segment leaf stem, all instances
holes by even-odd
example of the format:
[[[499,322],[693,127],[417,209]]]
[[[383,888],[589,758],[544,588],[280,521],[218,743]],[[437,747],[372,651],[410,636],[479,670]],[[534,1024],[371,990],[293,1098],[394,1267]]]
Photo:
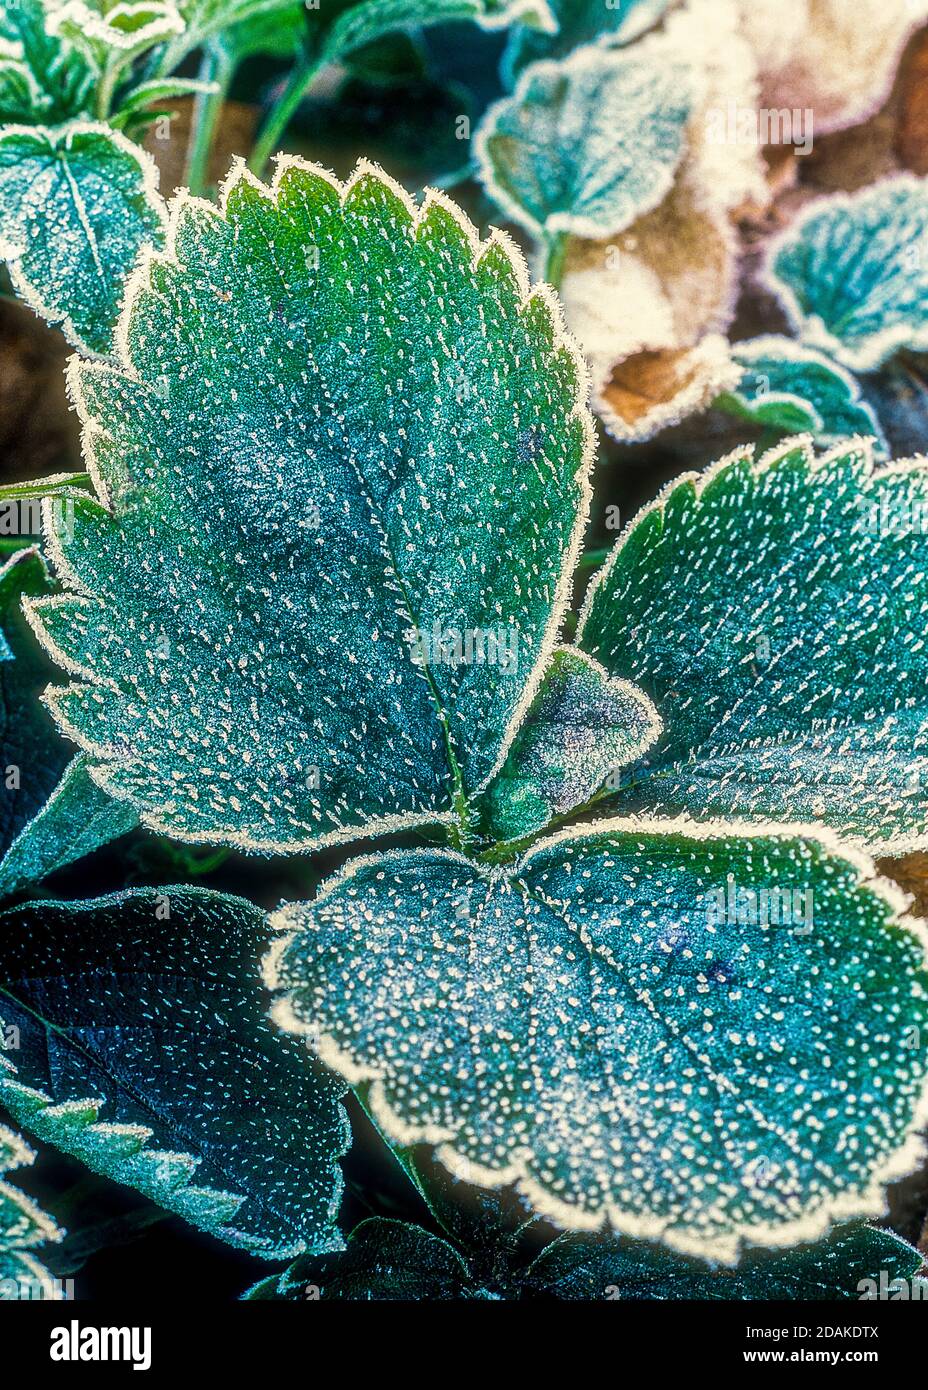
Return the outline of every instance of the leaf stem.
[[[260,178],[271,155],[276,149],[292,118],[317,74],[326,63],[326,59],[317,53],[312,56],[305,54],[295,66],[280,97],[271,109],[257,137],[249,163],[249,168]]]
[[[219,39],[210,42],[205,48],[199,74],[201,81],[216,83],[214,90],[208,93],[198,93],[193,104],[191,132],[186,161],[185,182],[192,193],[201,194],[206,186],[210,155],[217,125],[235,69],[235,59],[228,46]]]

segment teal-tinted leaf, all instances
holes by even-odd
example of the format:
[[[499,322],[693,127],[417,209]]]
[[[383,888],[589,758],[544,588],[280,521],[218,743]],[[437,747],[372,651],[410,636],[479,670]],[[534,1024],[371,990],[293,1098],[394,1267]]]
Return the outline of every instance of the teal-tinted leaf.
[[[507,215],[537,236],[564,233],[604,239],[621,231],[656,206],[668,192],[684,152],[686,127],[692,104],[689,76],[683,64],[641,59],[632,54],[587,47],[563,63],[541,62],[525,71],[514,93],[489,109],[474,142],[482,178],[489,194]]]
[[[650,701],[627,682],[610,679],[600,666],[575,649],[563,647],[556,650],[532,706],[516,736],[505,764],[486,793],[488,830],[496,840],[517,840],[585,803],[611,774],[641,756],[660,733],[660,721]]]
[[[928,191],[924,180],[903,174],[849,195],[841,193],[813,203],[770,248],[766,271],[767,283],[780,300],[791,321],[808,345],[822,349],[855,371],[871,371],[901,348],[923,350],[928,347]]]
[[[164,214],[157,192],[157,172],[151,157],[103,123],[77,122],[55,129],[8,127],[0,133],[0,256],[10,261],[10,274],[17,291],[43,318],[60,325],[72,343],[104,355],[112,351],[113,333],[128,278],[145,243],[162,243]]]
[[[715,406],[752,423],[782,433],[810,433],[821,446],[833,445],[838,439],[862,434],[874,438],[874,454],[881,459],[888,455],[888,446],[874,410],[861,396],[860,387],[852,375],[823,354],[789,338],[771,335],[733,345],[732,358],[744,373],[736,389],[718,398]]]
[[[46,0],[48,11],[46,30],[52,37],[59,37],[76,50],[80,51],[94,70],[101,73],[112,67],[122,68],[148,50],[166,42],[184,31],[184,21],[173,0],[119,0],[114,4],[106,0]]]
[[[35,548],[26,548],[10,557],[0,570],[0,864],[0,897],[41,878],[131,828],[134,818],[123,804],[113,802],[92,783],[78,759],[68,767],[71,752],[59,739],[38,698],[52,668],[37,645],[19,608],[23,597],[46,595],[53,588],[43,561]],[[57,480],[48,480],[50,492]]]
[[[646,1243],[570,1235],[549,1244],[524,1277],[525,1293],[569,1300],[746,1300],[857,1301],[869,1294],[871,1282],[887,1298],[893,1281],[903,1281],[908,1297],[928,1297],[917,1276],[924,1260],[920,1252],[889,1231],[860,1224],[838,1229],[822,1241],[785,1250],[749,1250],[736,1268],[708,1269],[703,1262],[685,1260]],[[892,1292],[903,1294],[898,1282]]]
[[[39,1299],[59,1299],[62,1293],[46,1268],[37,1261],[31,1252],[37,1245],[60,1240],[63,1234],[43,1211],[19,1189],[5,1182],[0,1182],[0,1302]],[[31,1163],[35,1156],[16,1134],[0,1124],[0,1174]]]
[[[613,675],[629,680],[651,697],[663,721],[664,736],[618,792],[618,808],[709,818],[822,822],[881,853],[904,852],[925,843],[928,830],[928,653],[924,640],[928,604],[928,471],[922,462],[900,463],[874,472],[865,445],[849,444],[815,461],[805,444],[781,447],[754,463],[748,452],[678,481],[633,521],[588,593],[577,641]]]
[[[917,1298],[928,1296],[918,1272],[924,1262],[920,1252],[887,1230],[861,1224],[839,1228],[821,1241],[785,1250],[748,1250],[736,1268],[712,1267],[650,1243],[573,1233],[552,1241],[527,1268],[512,1261],[487,1288],[451,1246],[421,1229],[392,1220],[372,1219],[354,1229],[343,1254],[300,1258],[284,1271],[256,1284],[244,1297],[249,1300],[307,1301],[396,1299],[426,1301],[477,1298],[584,1301],[733,1300],[856,1301],[866,1297]]]
[[[40,119],[46,103],[44,96],[27,64],[14,57],[5,56],[0,47],[0,121],[6,123]]]
[[[121,367],[79,364],[70,378],[85,425],[85,446],[104,504],[78,502],[67,534],[50,519],[51,547],[68,593],[32,606],[33,618],[50,651],[84,681],[47,696],[63,728],[90,754],[97,782],[138,808],[144,822],[179,838],[289,851],[407,825],[464,817],[464,801],[491,778],[535,689],[562,616],[588,495],[591,432],[582,371],[545,291],[530,295],[515,249],[496,236],[483,248],[454,206],[435,194],[417,214],[401,190],[367,167],[344,188],[300,161],[285,161],[273,193],[241,172],[228,187],[224,212],[182,199],[175,207],[170,254],[149,259],[121,328]]]
[[[326,29],[321,48],[328,61],[335,61],[388,34],[451,21],[470,20],[487,29],[505,28],[518,20],[530,27],[530,31],[552,32],[555,26],[548,0],[360,0],[346,8]]]
[[[629,43],[662,19],[673,0],[615,0],[608,5],[602,0],[550,0],[552,12],[557,22],[557,33],[533,31],[525,26],[513,29],[504,58],[504,74],[510,86],[528,64],[544,58],[564,58],[581,45],[598,42],[604,45]]]
[[[282,1273],[261,1282],[246,1293],[247,1300],[288,1299],[331,1301],[446,1301],[481,1297],[472,1287],[467,1265],[451,1244],[413,1225],[391,1219],[375,1218],[363,1222],[352,1231],[344,1254],[302,1258]]]
[[[129,117],[133,117],[154,103],[171,101],[177,98],[211,95],[219,89],[217,83],[183,78],[165,78],[147,81],[136,85],[121,102],[118,113],[110,118],[110,124],[121,129],[126,125]]]
[[[686,1253],[733,1263],[743,1242],[780,1245],[817,1238],[835,1220],[880,1213],[885,1183],[916,1165],[922,1152],[916,1129],[924,1121],[928,995],[924,929],[900,914],[905,901],[893,885],[874,879],[870,862],[825,840],[783,831],[744,836],[728,826],[706,831],[687,822],[611,821],[583,833],[568,831],[541,843],[514,865],[489,871],[448,851],[399,852],[358,860],[322,889],[314,903],[285,906],[273,920],[285,934],[264,965],[269,985],[283,994],[274,1014],[354,1084],[369,1081],[368,1106],[389,1140],[404,1145],[425,1140],[454,1174],[488,1186],[514,1182],[538,1211],[567,1226],[598,1228],[606,1218],[620,1233],[661,1240]]]
[[[8,3],[0,7],[0,53],[21,60],[30,77],[30,103],[17,112],[10,111],[3,119],[27,121],[42,120],[49,123],[64,121],[89,110],[94,96],[95,74],[83,55],[59,37],[48,32],[46,25],[47,16],[44,0],[16,0],[15,4]],[[33,89],[40,94],[33,100]]]
[[[246,902],[191,887],[132,892],[81,904],[32,903],[4,914],[0,934],[0,1019],[19,1030],[18,1044],[0,1078],[0,1100],[23,1127],[221,1238],[267,1258],[282,1258],[309,1249],[338,1249],[342,1240],[334,1225],[343,1186],[337,1161],[348,1145],[347,1120],[339,1099],[345,1088],[268,1024],[258,976],[259,959],[269,940],[265,915]]]
[[[89,775],[86,756],[79,753],[65,769],[59,782],[51,789],[48,800],[13,840],[0,862],[0,897],[6,897],[20,888],[41,882],[52,873],[132,830],[138,823],[138,816],[130,805],[113,799],[97,785]]]

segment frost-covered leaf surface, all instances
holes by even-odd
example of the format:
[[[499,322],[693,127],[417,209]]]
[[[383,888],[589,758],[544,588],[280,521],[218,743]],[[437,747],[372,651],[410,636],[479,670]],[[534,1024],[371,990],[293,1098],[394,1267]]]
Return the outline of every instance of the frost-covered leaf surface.
[[[0,130],[0,256],[9,262],[11,277],[18,292],[43,318],[60,325],[71,343],[104,355],[112,351],[114,330],[128,278],[145,244],[161,244],[165,214],[157,190],[157,172],[149,156],[103,123],[77,122],[52,129],[13,126]]]
[[[477,136],[476,152],[486,190],[506,214],[538,236],[550,237],[562,232],[604,238],[619,232],[657,205],[669,190],[685,148],[685,130],[693,102],[685,66],[647,61],[635,55],[586,46],[564,62],[544,61],[526,70],[512,95],[490,108]]]
[[[535,700],[514,740],[505,764],[487,791],[488,829],[497,840],[516,840],[585,803],[608,777],[639,756],[653,743],[660,731],[660,722],[651,702],[627,682],[610,679],[599,665],[574,649],[565,646],[555,651]]]
[[[629,43],[661,20],[674,0],[615,0],[607,5],[604,0],[550,0],[552,13],[557,23],[557,32],[535,31],[523,26],[514,29],[507,47],[504,63],[505,74],[512,83],[521,70],[530,63],[546,58],[564,58],[581,45],[595,43],[604,45]]]
[[[60,1240],[63,1234],[55,1224],[28,1196],[6,1180],[0,1182],[0,1301],[10,1301],[59,1298],[60,1294],[50,1274],[33,1253],[36,1247]],[[0,1176],[5,1177],[8,1172],[32,1163],[34,1154],[13,1131],[0,1124]]]
[[[417,1227],[375,1217],[353,1230],[344,1254],[303,1258],[249,1290],[245,1299],[305,1301],[311,1288],[320,1301],[446,1300],[475,1298],[517,1300],[611,1301],[672,1300],[731,1301],[784,1299],[808,1301],[857,1301],[869,1290],[868,1280],[879,1290],[904,1280],[908,1296],[924,1260],[920,1252],[889,1231],[862,1224],[843,1227],[818,1242],[785,1251],[747,1251],[736,1268],[712,1267],[650,1243],[589,1235],[566,1235],[555,1240],[526,1268],[513,1262],[498,1279],[483,1284],[468,1263],[445,1241]],[[897,1283],[891,1293],[903,1292]]]
[[[844,446],[816,460],[800,443],[773,450],[756,463],[749,454],[724,460],[707,473],[678,481],[634,519],[587,596],[577,642],[612,674],[630,680],[652,698],[664,724],[664,736],[618,792],[619,809],[705,817],[820,822],[881,852],[901,852],[924,844],[928,825],[928,661],[924,633],[928,594],[928,469],[916,461],[873,470],[866,444]]]
[[[374,1218],[362,1222],[351,1234],[344,1254],[302,1258],[282,1273],[268,1278],[248,1291],[246,1300],[306,1300],[308,1287],[320,1301],[451,1301],[492,1296],[475,1287],[466,1263],[450,1243],[416,1226],[394,1219]]]
[[[101,72],[114,63],[121,67],[148,50],[184,32],[184,21],[176,4],[171,0],[119,0],[115,5],[103,0],[47,0],[48,12],[46,30],[52,37],[60,37],[82,53],[95,71]]]
[[[735,344],[731,356],[743,373],[736,389],[721,396],[715,404],[729,413],[763,428],[785,434],[810,433],[821,447],[835,444],[839,438],[861,435],[874,439],[874,455],[882,459],[888,455],[888,446],[874,409],[863,399],[857,379],[824,354],[786,337],[771,335]]]
[[[43,0],[18,0],[0,7],[0,117],[4,121],[34,121],[61,122],[87,111],[93,99],[95,72],[85,57],[46,29],[46,9]]]
[[[387,1136],[402,1145],[425,1140],[454,1174],[487,1186],[514,1181],[538,1211],[567,1226],[598,1228],[606,1218],[623,1234],[660,1239],[686,1253],[733,1262],[743,1242],[782,1245],[818,1237],[836,1220],[881,1212],[884,1183],[914,1167],[922,1150],[914,1131],[924,1118],[928,998],[924,929],[899,915],[903,898],[890,884],[873,880],[870,862],[787,831],[755,835],[642,820],[606,822],[582,834],[570,830],[541,843],[515,864],[488,871],[448,851],[398,852],[357,861],[321,890],[315,902],[281,908],[273,923],[286,933],[264,965],[269,986],[283,994],[274,1014],[355,1084],[370,1080],[368,1105]],[[790,915],[771,907],[771,889],[786,895]]]
[[[854,371],[872,371],[899,349],[925,350],[928,340],[928,183],[911,175],[899,175],[852,194],[839,193],[811,204],[770,248],[766,268],[767,283],[780,300],[794,326],[807,344],[823,350]]]
[[[338,1159],[348,1146],[347,1120],[339,1100],[345,1087],[267,1022],[257,966],[269,939],[265,915],[246,902],[204,890],[180,887],[140,890],[90,902],[30,904],[4,914],[0,934],[0,1019],[19,1030],[18,1047],[0,1059],[0,1101],[25,1129],[79,1158],[96,1171],[135,1188],[210,1233],[264,1257],[284,1258],[307,1249],[338,1249],[342,1240],[334,1224],[343,1188]]]
[[[413,823],[464,818],[465,800],[496,772],[553,645],[586,510],[591,427],[583,401],[583,374],[545,291],[530,295],[516,251],[498,237],[482,248],[453,205],[434,195],[417,215],[400,189],[365,167],[346,188],[304,163],[286,161],[273,193],[240,174],[227,190],[223,212],[190,201],[175,205],[170,256],[148,260],[121,326],[119,368],[82,364],[71,375],[85,426],[85,447],[103,504],[77,502],[68,532],[49,520],[52,554],[68,593],[32,606],[33,620],[56,658],[82,679],[47,696],[63,728],[89,753],[100,785],[139,808],[144,822],[180,838],[286,851]]]
[[[44,563],[35,548],[26,548],[10,557],[0,570],[0,897],[41,878],[131,828],[135,816],[123,805],[112,802],[90,779],[79,759],[69,763],[71,751],[58,737],[37,699],[52,670],[25,622],[20,607],[23,596],[39,597],[53,588]]]
[[[555,23],[548,0],[359,0],[353,4],[343,5],[340,13],[326,25],[323,11],[321,16],[323,24],[322,51],[330,61],[334,61],[392,33],[455,21],[469,20],[486,29],[500,29],[516,23],[527,26],[528,33],[554,31]]]
[[[778,0],[739,0],[739,26],[756,57],[761,79],[759,106],[771,111],[808,112],[813,119],[816,136],[855,125],[877,111],[887,97],[903,46],[912,31],[928,17],[927,0],[792,0],[785,6]]]
[[[855,1301],[861,1298],[868,1279],[880,1287],[880,1281],[913,1280],[924,1262],[920,1252],[891,1232],[863,1224],[838,1229],[823,1240],[784,1251],[747,1251],[736,1268],[708,1269],[704,1263],[676,1257],[652,1245],[637,1242],[569,1236],[550,1244],[530,1269],[525,1282],[532,1291],[567,1300],[766,1300],[829,1301]]]

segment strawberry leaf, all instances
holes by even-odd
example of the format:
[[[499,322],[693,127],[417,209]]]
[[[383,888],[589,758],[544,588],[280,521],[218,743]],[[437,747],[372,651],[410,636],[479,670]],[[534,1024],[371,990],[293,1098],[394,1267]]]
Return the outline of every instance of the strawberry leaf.
[[[714,405],[734,416],[782,434],[811,433],[817,444],[828,447],[843,437],[861,435],[873,438],[875,457],[886,458],[889,448],[874,410],[862,397],[856,378],[825,355],[783,336],[770,335],[735,344],[731,356],[743,373],[737,388],[719,397]]]
[[[641,60],[633,55],[587,46],[562,63],[538,62],[523,74],[513,95],[490,108],[474,142],[482,179],[489,194],[507,215],[541,239],[563,233],[604,239],[621,231],[666,196],[685,150],[685,135],[692,104],[688,74],[684,65]]]
[[[556,649],[535,700],[515,738],[505,764],[487,792],[488,836],[502,841],[522,838],[587,802],[609,776],[640,756],[654,741],[662,727],[651,702],[630,684],[609,678],[599,665],[578,651],[567,647]]]
[[[85,425],[84,444],[102,501],[77,502],[67,534],[49,517],[50,547],[67,593],[31,605],[31,617],[52,655],[81,680],[47,696],[63,730],[88,752],[97,783],[138,809],[145,823],[182,839],[285,852],[425,822],[446,822],[466,838],[468,802],[494,775],[537,685],[560,622],[587,503],[591,437],[583,374],[545,290],[530,295],[516,251],[499,235],[482,247],[458,210],[437,194],[418,213],[398,187],[366,167],[344,188],[310,165],[284,160],[273,191],[239,170],[226,190],[223,211],[185,198],[175,204],[169,253],[147,258],[121,323],[119,368],[78,363],[70,380]]]
[[[534,30],[522,25],[512,31],[504,59],[504,73],[511,86],[520,72],[529,64],[543,58],[564,58],[581,45],[596,42],[605,45],[630,43],[659,21],[670,6],[673,0],[613,0],[608,6],[601,0],[548,0],[558,27],[556,33]]]
[[[90,902],[30,904],[4,913],[0,942],[0,1016],[7,1028],[18,1028],[18,1046],[0,1061],[0,1100],[23,1127],[118,1182],[126,1183],[215,1236],[267,1258],[285,1258],[308,1249],[338,1249],[342,1240],[334,1225],[343,1187],[337,1160],[348,1146],[347,1120],[339,1100],[345,1088],[268,1025],[255,971],[268,937],[265,915],[245,901],[191,888],[143,889]]]
[[[282,993],[274,1014],[355,1085],[370,1085],[365,1102],[388,1139],[403,1146],[427,1141],[454,1175],[487,1186],[513,1182],[540,1213],[566,1226],[596,1229],[607,1219],[621,1233],[660,1240],[682,1252],[733,1264],[743,1242],[779,1245],[815,1239],[835,1221],[882,1212],[884,1184],[916,1166],[923,1151],[916,1132],[926,1115],[928,988],[925,928],[901,915],[905,903],[895,886],[874,878],[870,862],[823,839],[777,830],[749,836],[727,826],[704,831],[687,822],[611,821],[580,834],[572,829],[539,844],[514,865],[488,870],[448,851],[395,852],[356,861],[321,889],[314,903],[283,907],[273,922],[285,934],[264,963],[269,987]]]
[[[0,256],[10,262],[10,274],[17,292],[44,318],[60,325],[71,342],[91,352],[109,353],[127,279],[144,244],[162,242],[164,215],[157,191],[157,171],[149,156],[103,123],[75,122],[55,129],[9,126],[0,131]]]
[[[901,853],[928,843],[928,653],[923,638],[928,596],[928,470],[919,460],[874,471],[867,446],[850,443],[816,460],[804,444],[781,447],[754,463],[749,452],[724,460],[706,474],[680,479],[633,521],[588,593],[577,641],[613,675],[631,681],[652,698],[664,724],[664,736],[618,791],[620,809],[756,821],[819,821],[880,853]]]
[[[794,327],[809,346],[823,350],[854,371],[872,371],[899,349],[928,349],[928,187],[923,179],[901,174],[849,195],[841,193],[813,202],[769,248],[765,281],[779,299]]]
[[[0,1302],[37,1299],[61,1299],[60,1289],[47,1270],[31,1253],[36,1246],[61,1240],[63,1234],[42,1210],[18,1188],[3,1181],[0,1185]],[[0,1124],[0,1175],[33,1162],[34,1154],[16,1134]]]

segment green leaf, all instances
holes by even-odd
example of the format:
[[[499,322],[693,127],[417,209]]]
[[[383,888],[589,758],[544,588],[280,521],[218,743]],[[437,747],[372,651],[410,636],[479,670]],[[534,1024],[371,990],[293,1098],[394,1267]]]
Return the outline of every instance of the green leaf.
[[[924,1261],[919,1251],[889,1231],[862,1224],[840,1228],[821,1241],[784,1251],[748,1250],[736,1269],[710,1267],[649,1243],[573,1233],[552,1241],[526,1269],[512,1261],[499,1280],[483,1286],[465,1259],[446,1242],[417,1227],[377,1217],[362,1223],[350,1235],[346,1251],[338,1255],[300,1258],[285,1270],[258,1283],[243,1296],[247,1300],[308,1301],[456,1300],[471,1299],[598,1301],[682,1300],[733,1301],[783,1299],[807,1301],[859,1300],[873,1295],[889,1299],[928,1297],[918,1273]]]
[[[48,1271],[30,1253],[38,1245],[61,1240],[63,1234],[43,1211],[19,1189],[0,1181],[0,1301],[43,1299],[61,1299],[61,1290]],[[0,1174],[32,1163],[35,1155],[16,1134],[0,1124]]]
[[[165,78],[147,81],[135,86],[120,103],[119,111],[109,122],[116,128],[124,128],[129,118],[135,116],[153,103],[169,102],[177,98],[215,94],[219,89],[216,82],[182,78]]]
[[[878,853],[905,853],[928,842],[928,655],[923,637],[928,600],[928,471],[922,461],[898,463],[874,472],[867,445],[847,444],[816,460],[803,443],[772,450],[755,464],[749,452],[725,459],[706,473],[682,478],[634,519],[588,593],[576,641],[612,675],[631,681],[651,697],[664,723],[664,736],[619,790],[620,810],[756,821],[820,821]]]
[[[732,358],[744,373],[736,389],[719,397],[714,404],[734,416],[779,433],[810,433],[818,445],[826,447],[847,436],[864,435],[874,439],[874,455],[882,460],[890,453],[874,409],[863,399],[855,377],[826,356],[789,338],[770,335],[732,345]]]
[[[0,897],[30,884],[131,828],[135,817],[123,804],[113,802],[89,780],[80,757],[69,765],[70,751],[59,739],[37,698],[52,669],[35,641],[19,609],[23,597],[46,595],[53,588],[44,563],[35,547],[16,552],[0,569],[0,856]],[[59,479],[45,480],[50,494]],[[23,488],[4,488],[4,496]]]
[[[7,107],[2,113],[4,121],[53,122],[65,121],[89,110],[93,100],[95,74],[83,55],[47,31],[45,0],[18,0],[15,4],[4,4],[0,10],[0,57],[18,60],[23,70],[13,79],[16,89],[26,98],[22,107]],[[0,91],[4,90],[0,78]]]
[[[107,0],[47,0],[48,10],[46,29],[52,37],[59,37],[84,55],[89,65],[101,74],[110,66],[123,67],[148,50],[166,42],[184,31],[184,21],[173,0],[118,0],[114,5]]]
[[[168,254],[147,259],[122,323],[119,368],[77,363],[70,378],[101,503],[77,501],[67,535],[50,519],[50,545],[67,594],[31,605],[31,620],[52,654],[82,680],[46,696],[63,730],[90,755],[95,781],[139,810],[144,823],[182,839],[285,852],[423,823],[446,822],[464,839],[468,800],[494,775],[540,679],[562,617],[587,504],[592,436],[583,373],[546,290],[529,293],[521,262],[508,240],[495,236],[483,247],[454,205],[434,193],[418,212],[400,189],[364,165],[345,188],[315,168],[290,159],[272,192],[240,170],[226,189],[224,210],[181,198],[175,206]]]
[[[264,964],[279,1024],[300,1033],[353,1085],[370,1082],[367,1104],[386,1137],[398,1145],[428,1142],[451,1173],[484,1186],[514,1183],[537,1211],[563,1225],[658,1238],[679,1251],[733,1264],[742,1242],[781,1245],[815,1239],[836,1220],[882,1213],[884,1184],[917,1166],[923,1149],[916,1132],[926,1115],[928,996],[924,927],[903,916],[904,898],[892,884],[874,878],[871,862],[811,832],[740,833],[738,828],[621,819],[551,837],[506,869],[487,869],[445,850],[397,852],[357,860],[321,889],[314,903],[285,906],[272,921],[284,934]]]
[[[529,1270],[524,1282],[530,1293],[567,1300],[732,1300],[857,1301],[869,1294],[869,1284],[886,1290],[882,1297],[928,1297],[928,1290],[916,1276],[924,1261],[920,1252],[889,1231],[861,1224],[838,1229],[822,1241],[786,1250],[749,1250],[736,1269],[709,1269],[702,1263],[673,1256],[650,1244],[570,1235],[548,1245]]]
[[[660,721],[651,702],[627,682],[610,679],[599,665],[571,647],[557,648],[532,706],[516,736],[503,768],[487,791],[488,833],[497,840],[515,840],[526,836],[588,801],[610,774],[639,757],[661,732]]]
[[[504,57],[503,72],[509,86],[513,85],[519,73],[529,64],[544,58],[563,58],[582,45],[596,42],[604,45],[629,43],[657,23],[670,7],[672,0],[614,0],[608,5],[602,0],[550,0],[551,9],[557,22],[557,32],[534,31],[523,26],[513,29]]]
[[[343,1187],[337,1160],[348,1146],[347,1119],[339,1100],[345,1088],[311,1061],[303,1048],[273,1031],[267,1020],[256,965],[269,940],[265,914],[244,901],[192,887],[133,891],[90,902],[29,904],[4,914],[0,934],[0,1019],[19,1030],[18,1045],[0,1075],[0,1100],[23,1127],[218,1237],[266,1258],[286,1258],[308,1249],[338,1249],[342,1240],[334,1225]]]
[[[47,801],[10,844],[0,863],[0,897],[6,897],[26,886],[39,883],[57,870],[83,857],[135,828],[138,818],[133,808],[125,803],[116,801],[98,787],[88,773],[86,756],[79,754],[66,767],[59,782],[51,790]]]
[[[106,354],[112,351],[114,330],[128,278],[145,244],[161,244],[165,212],[157,192],[157,172],[151,157],[106,125],[94,122],[75,122],[55,129],[9,126],[0,132],[0,257],[9,261],[12,281],[19,294],[44,318],[60,325],[71,342],[91,352]]]
[[[683,64],[640,59],[634,55],[588,46],[563,62],[538,62],[524,73],[513,95],[490,108],[475,138],[475,149],[486,191],[507,215],[538,237],[564,233],[604,239],[627,228],[636,218],[656,207],[668,192],[685,150],[686,128],[692,106],[689,75]]]
[[[472,1291],[467,1264],[448,1242],[413,1225],[392,1219],[374,1218],[360,1223],[352,1232],[344,1255],[303,1258],[285,1270],[257,1284],[244,1296],[246,1300],[285,1299],[331,1301],[447,1301],[480,1297],[480,1292]]]
[[[326,62],[335,61],[391,33],[452,21],[471,20],[487,30],[505,28],[518,21],[528,26],[530,31],[552,32],[555,26],[548,0],[363,0],[349,6],[325,29],[321,47]]]
[[[854,371],[872,371],[901,348],[928,349],[928,187],[924,180],[907,174],[885,180],[851,195],[841,193],[813,202],[768,249],[765,280],[807,345],[820,348]]]

